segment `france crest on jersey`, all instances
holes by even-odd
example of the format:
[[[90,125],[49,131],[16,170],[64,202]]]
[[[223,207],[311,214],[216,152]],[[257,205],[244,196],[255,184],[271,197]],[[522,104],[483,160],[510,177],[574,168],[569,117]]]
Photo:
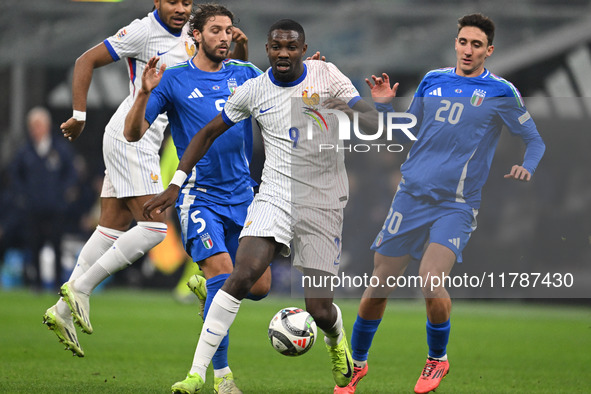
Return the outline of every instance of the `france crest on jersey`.
[[[506,125],[510,132],[520,136],[528,147],[523,165],[532,175],[543,153],[544,145],[517,89],[509,82],[485,70],[479,77],[465,77],[457,75],[453,67],[428,72],[418,87],[408,111],[417,117],[417,125],[412,131],[418,139],[411,149],[408,158],[401,168],[403,177],[400,184],[400,189],[416,197],[425,197],[437,203],[450,204],[464,203],[475,209],[479,208],[482,187],[486,181],[502,127]]]
[[[166,112],[171,126],[171,133],[180,159],[194,135],[204,126],[222,111],[226,101],[235,88],[249,79],[261,75],[261,71],[251,63],[230,59],[223,61],[221,70],[214,72],[206,72],[197,68],[191,59],[183,63],[167,68],[163,75],[160,83],[153,91],[148,102],[145,115],[146,120],[150,123],[156,119],[159,114]],[[238,123],[217,138],[206,154],[197,164],[183,186],[181,195],[187,195],[208,202],[227,205],[238,204],[252,199],[254,182],[250,177],[249,163],[252,155],[252,126],[250,118]]]

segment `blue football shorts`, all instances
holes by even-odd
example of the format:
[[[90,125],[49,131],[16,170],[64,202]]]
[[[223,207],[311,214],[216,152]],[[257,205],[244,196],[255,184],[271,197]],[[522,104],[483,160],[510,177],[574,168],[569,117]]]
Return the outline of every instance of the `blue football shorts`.
[[[187,209],[177,208],[181,224],[182,240],[187,252],[196,263],[221,252],[228,252],[234,264],[239,241],[239,236],[245,220],[250,201],[235,205],[220,205],[212,203],[201,203],[205,205],[192,205]]]
[[[459,204],[442,205],[427,199],[415,197],[399,190],[394,196],[391,207],[383,226],[372,245],[371,249],[385,256],[397,257],[409,254],[416,260],[420,260],[423,254],[426,243],[437,243],[447,247],[455,253],[458,262],[462,262],[462,252],[477,225],[476,218],[478,211],[464,204]]]

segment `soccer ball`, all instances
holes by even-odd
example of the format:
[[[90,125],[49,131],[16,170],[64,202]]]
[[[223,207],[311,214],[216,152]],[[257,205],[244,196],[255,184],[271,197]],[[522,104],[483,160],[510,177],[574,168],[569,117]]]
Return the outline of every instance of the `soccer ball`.
[[[312,316],[306,311],[300,308],[292,307],[282,309],[274,315],[269,325],[268,336],[271,344],[275,350],[284,355],[289,356],[299,356],[307,352],[314,344],[317,334],[317,326]]]

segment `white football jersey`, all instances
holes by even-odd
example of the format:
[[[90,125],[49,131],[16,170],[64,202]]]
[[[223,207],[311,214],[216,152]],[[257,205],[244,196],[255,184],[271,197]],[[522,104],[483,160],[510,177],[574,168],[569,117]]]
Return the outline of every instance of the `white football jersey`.
[[[164,63],[169,66],[185,61],[196,54],[196,47],[192,38],[188,32],[188,24],[185,25],[180,33],[173,33],[158,17],[157,11],[153,11],[140,20],[136,19],[128,25],[122,28],[114,35],[103,41],[114,60],[125,59],[130,80],[130,94],[119,106],[107,125],[106,132],[116,139],[126,142],[123,132],[125,119],[134,101],[136,94],[141,87],[141,77],[144,69],[149,59],[154,56],[160,56],[159,65]],[[160,115],[152,124],[140,141],[136,142],[143,149],[158,152],[162,143],[164,130],[167,124],[167,115]]]
[[[270,68],[261,76],[246,82],[236,90],[226,103],[222,115],[227,122],[239,122],[252,114],[260,126],[264,145],[265,157],[260,193],[272,196],[274,200],[284,201],[288,203],[323,208],[341,208],[346,205],[348,198],[348,184],[343,149],[329,149],[321,150],[321,146],[339,146],[337,116],[323,113],[323,100],[330,98],[339,98],[350,104],[360,99],[358,92],[349,79],[330,63],[311,60],[305,62],[305,71],[299,79],[290,83],[285,83],[275,80]]]

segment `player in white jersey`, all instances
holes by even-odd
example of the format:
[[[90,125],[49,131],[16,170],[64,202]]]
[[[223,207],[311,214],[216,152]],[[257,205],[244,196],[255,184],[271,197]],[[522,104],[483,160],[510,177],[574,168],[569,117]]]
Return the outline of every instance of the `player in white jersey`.
[[[166,116],[160,117],[147,132],[148,136],[140,142],[130,143],[124,139],[123,130],[125,117],[141,84],[141,74],[150,57],[157,55],[170,65],[189,59],[196,51],[187,27],[193,4],[193,0],[154,0],[154,10],[141,20],[135,20],[79,57],[75,65],[72,85],[73,117],[60,125],[64,136],[71,141],[76,140],[84,129],[86,117],[86,100],[94,69],[124,58],[127,63],[130,80],[130,94],[121,104],[106,127],[103,142],[103,153],[106,169],[101,198],[101,212],[98,226],[83,248],[68,282],[62,286],[60,300],[45,312],[44,321],[56,334],[61,342],[75,354],[82,357],[84,353],[78,341],[72,318],[88,335],[93,331],[89,319],[89,296],[93,289],[106,278],[131,264],[164,239],[167,229],[164,215],[157,215],[147,220],[142,217],[142,205],[150,198],[162,190],[158,152],[167,122]],[[245,54],[244,41],[234,49]],[[128,229],[135,218],[137,225]]]
[[[152,213],[160,214],[175,201],[179,191],[179,186],[216,138],[235,123],[252,115],[261,127],[266,156],[260,190],[249,209],[236,257],[235,269],[214,298],[202,330],[191,370],[184,382],[187,394],[199,391],[204,385],[206,370],[221,340],[231,325],[238,311],[241,301],[278,254],[289,255],[291,242],[294,249],[294,265],[302,267],[304,275],[322,280],[338,272],[343,209],[349,196],[342,150],[328,153],[319,150],[320,143],[328,142],[337,143],[338,122],[334,115],[329,115],[321,106],[323,98],[327,98],[325,108],[332,109],[346,101],[351,108],[366,115],[377,114],[372,106],[361,100],[355,87],[334,65],[318,61],[302,61],[307,48],[303,27],[295,21],[285,19],[277,22],[269,29],[266,47],[271,67],[263,75],[245,82],[227,101],[224,110],[194,136],[181,159],[174,184],[145,205],[145,215],[149,218]],[[346,386],[352,377],[351,358],[339,308],[333,302],[333,290],[310,287],[305,290],[306,308],[324,333],[326,345],[331,358],[333,378],[338,386]],[[368,127],[376,126],[367,122]]]

